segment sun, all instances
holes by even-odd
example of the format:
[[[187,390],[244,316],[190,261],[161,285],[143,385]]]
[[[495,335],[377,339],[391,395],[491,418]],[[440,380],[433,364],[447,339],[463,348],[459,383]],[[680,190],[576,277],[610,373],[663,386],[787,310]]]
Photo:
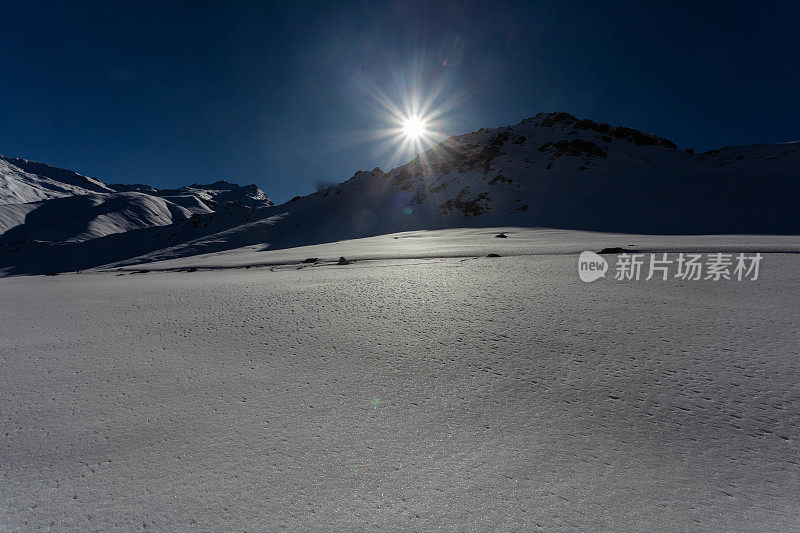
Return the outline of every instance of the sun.
[[[427,165],[428,152],[443,137],[441,111],[431,108],[431,103],[427,101],[419,102],[417,97],[409,97],[408,101],[403,100],[402,105],[396,105],[388,97],[381,100],[385,108],[383,112],[384,125],[380,130],[376,129],[376,136],[381,142],[381,152],[387,151],[392,153],[388,166],[396,166],[409,157],[416,159]]]
[[[415,140],[426,134],[426,126],[424,121],[419,116],[410,116],[403,121],[403,132],[406,137],[411,140]]]

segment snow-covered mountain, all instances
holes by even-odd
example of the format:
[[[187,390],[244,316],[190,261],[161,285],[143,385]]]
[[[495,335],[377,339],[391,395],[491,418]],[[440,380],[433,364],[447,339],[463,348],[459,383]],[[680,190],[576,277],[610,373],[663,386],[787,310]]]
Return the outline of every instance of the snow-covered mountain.
[[[732,147],[697,155],[678,148],[668,140],[625,127],[616,127],[575,118],[565,113],[539,114],[512,127],[484,130],[448,139],[407,164],[384,174],[380,169],[358,173],[342,185],[304,199],[286,209],[295,213],[305,210],[330,212],[332,217],[350,217],[350,226],[359,234],[456,225],[515,225],[649,233],[798,233],[800,224],[789,208],[796,203],[800,186],[800,143]],[[330,219],[320,226],[331,227]]]
[[[0,205],[29,203],[75,195],[81,195],[95,193],[109,193],[114,191],[100,180],[80,175],[73,171],[49,166],[45,164],[16,158],[7,158],[0,155]]]
[[[263,207],[273,205],[272,201],[260,188],[253,184],[244,186],[222,180],[206,185],[194,184],[176,189],[157,189],[149,185],[137,184],[114,184],[109,186],[117,192],[139,192],[179,202],[181,198],[192,197],[213,208],[231,206]]]
[[[273,205],[270,200],[256,185],[242,186],[221,181],[208,185],[194,185],[177,189],[160,190],[144,185],[108,185],[97,179],[84,176],[71,171],[25,160],[0,157],[0,243],[21,243],[35,241],[51,243],[65,243],[78,242],[143,228],[165,226],[201,214],[210,214],[221,208],[241,209]]]
[[[349,180],[278,206],[256,206],[246,212],[237,211],[232,204],[162,228],[145,228],[55,248],[23,242],[0,254],[0,267],[11,273],[39,272],[168,259],[255,245],[273,249],[421,229],[504,226],[561,228],[613,232],[664,234],[800,234],[800,223],[793,214],[800,192],[800,143],[730,147],[699,154],[680,149],[671,141],[624,126],[615,127],[577,118],[565,113],[539,114],[513,126],[478,131],[449,138],[400,167],[384,173],[381,169],[356,173]],[[224,187],[214,184],[203,188],[196,186],[177,190],[221,191]],[[174,190],[162,196],[153,191],[136,189],[142,193],[172,201]]]

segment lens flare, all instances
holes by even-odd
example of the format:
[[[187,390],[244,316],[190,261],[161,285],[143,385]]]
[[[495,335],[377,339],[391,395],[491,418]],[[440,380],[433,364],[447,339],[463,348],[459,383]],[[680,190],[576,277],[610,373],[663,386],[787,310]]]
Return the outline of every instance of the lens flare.
[[[426,133],[426,128],[425,123],[419,116],[412,116],[405,119],[403,125],[403,132],[406,137],[411,140],[415,140],[422,136]]]
[[[456,63],[462,43],[459,38],[448,42],[442,59],[421,51],[408,58],[385,57],[381,71],[373,75],[367,75],[362,67],[351,63],[348,57],[339,58],[346,67],[349,91],[365,112],[365,124],[373,124],[361,129],[340,132],[326,145],[349,149],[358,144],[367,148],[366,159],[374,161],[382,168],[389,169],[412,162],[420,165],[423,170],[431,169],[432,160],[436,157],[439,143],[449,137],[453,118],[464,113],[465,106],[475,89],[471,83],[461,83],[456,87],[450,69],[445,67]]]

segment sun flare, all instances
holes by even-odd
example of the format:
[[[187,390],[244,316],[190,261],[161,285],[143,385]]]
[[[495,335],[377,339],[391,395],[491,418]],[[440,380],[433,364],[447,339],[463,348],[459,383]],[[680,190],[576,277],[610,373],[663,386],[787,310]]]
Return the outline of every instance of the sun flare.
[[[375,113],[382,119],[383,125],[380,129],[376,128],[374,136],[380,143],[378,147],[379,153],[389,153],[390,157],[386,165],[392,167],[406,162],[411,158],[420,158],[420,163],[427,164],[427,154],[444,136],[443,129],[446,119],[444,115],[452,109],[446,105],[437,104],[436,98],[438,91],[424,99],[415,90],[409,90],[405,96],[396,101],[378,92],[376,100],[379,106]]]
[[[424,121],[417,116],[412,116],[405,119],[403,125],[403,133],[408,139],[415,140],[426,134],[426,129]]]

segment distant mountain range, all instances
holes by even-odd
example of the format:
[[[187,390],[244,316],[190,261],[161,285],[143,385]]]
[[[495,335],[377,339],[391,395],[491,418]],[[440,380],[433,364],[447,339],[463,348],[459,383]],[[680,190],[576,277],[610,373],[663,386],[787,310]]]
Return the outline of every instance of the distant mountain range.
[[[158,189],[145,185],[108,185],[97,179],[84,176],[71,171],[25,160],[0,156],[0,244],[33,242],[55,244],[78,242],[137,229],[169,225],[196,215],[213,213],[219,209],[267,207],[274,204],[256,185],[241,186],[221,180],[205,186],[196,184],[178,189]]]
[[[347,181],[277,206],[255,185],[242,187],[223,181],[162,191],[146,185],[112,185],[65,170],[13,158],[0,158],[0,269],[7,275],[83,269],[105,265],[117,265],[221,251],[242,246],[261,245],[276,248],[333,241],[408,230],[472,226],[514,226],[568,228],[611,232],[667,234],[800,234],[800,223],[795,213],[800,191],[800,143],[730,147],[699,154],[679,149],[672,141],[630,128],[582,120],[565,113],[543,113],[510,127],[481,130],[447,139],[402,166],[385,173],[380,169],[357,173]]]

